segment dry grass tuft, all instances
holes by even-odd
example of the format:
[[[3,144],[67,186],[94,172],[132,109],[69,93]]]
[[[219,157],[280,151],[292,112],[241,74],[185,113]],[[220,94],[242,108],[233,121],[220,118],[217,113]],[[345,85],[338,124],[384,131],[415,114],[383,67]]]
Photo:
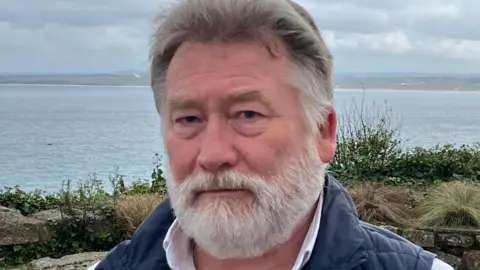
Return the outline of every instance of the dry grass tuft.
[[[420,226],[432,226],[455,227],[465,226],[476,227],[480,227],[480,187],[460,181],[442,183],[437,187],[429,191],[426,197],[421,204],[417,207],[418,213],[418,222]]]
[[[116,207],[116,211],[121,223],[121,225],[128,235],[128,236],[132,236],[135,231],[141,224],[150,214],[163,199],[163,198],[157,195],[134,195],[132,196],[126,196],[121,198],[117,203]]]
[[[356,205],[356,208],[360,219],[367,222],[382,223],[386,223],[394,225],[404,225],[409,224],[410,211],[408,206],[409,194],[408,190],[400,187],[388,186],[380,183],[370,182],[364,182],[350,188],[349,191]]]

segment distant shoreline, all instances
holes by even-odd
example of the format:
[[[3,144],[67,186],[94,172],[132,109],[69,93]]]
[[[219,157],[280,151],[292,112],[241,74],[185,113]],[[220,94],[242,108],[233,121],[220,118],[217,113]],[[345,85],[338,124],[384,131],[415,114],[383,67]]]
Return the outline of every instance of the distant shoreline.
[[[335,91],[342,92],[454,92],[469,93],[467,92],[476,93],[480,93],[480,89],[476,90],[450,90],[430,89],[393,89],[377,88],[363,89],[343,88],[335,88]]]
[[[103,84],[50,84],[44,83],[46,84],[40,83],[42,84],[34,83],[0,83],[0,86],[39,86],[60,87],[119,87],[123,88],[127,87],[144,88],[150,88],[150,86],[146,85],[117,85],[111,84],[113,85]]]
[[[480,93],[480,89],[476,90],[456,90],[424,89],[414,89],[376,88],[361,89],[355,88],[336,88],[333,90],[340,92],[460,92],[464,93],[467,92],[476,93]],[[46,84],[31,83],[33,84],[25,83],[0,83],[0,86],[27,86],[50,87],[94,87],[125,88],[150,88],[150,85],[120,85],[96,84]]]

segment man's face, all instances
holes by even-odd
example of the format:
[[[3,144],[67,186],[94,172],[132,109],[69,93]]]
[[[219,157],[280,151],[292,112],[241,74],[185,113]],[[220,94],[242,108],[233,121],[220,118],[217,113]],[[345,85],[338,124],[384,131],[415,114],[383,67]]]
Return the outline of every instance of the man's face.
[[[165,140],[173,176],[177,179],[183,179],[190,175],[202,172],[213,172],[232,169],[243,174],[253,173],[267,176],[275,171],[275,166],[280,164],[286,156],[298,155],[305,142],[306,131],[296,90],[285,82],[289,75],[286,56],[274,58],[259,43],[214,44],[182,44],[171,63],[167,77],[165,111],[163,121],[167,121],[165,128]],[[202,195],[202,200],[220,196],[250,198],[251,194],[240,193],[209,193]]]
[[[245,257],[259,255],[277,243],[267,241],[277,235],[276,241],[284,241],[298,221],[313,205],[323,185],[323,163],[317,151],[321,149],[322,139],[308,134],[297,90],[286,82],[291,78],[287,50],[279,42],[275,58],[260,43],[254,42],[219,44],[184,43],[180,46],[169,67],[166,84],[166,99],[162,107],[162,120],[164,124],[164,137],[168,160],[167,182],[172,205],[182,228],[203,247],[218,257]]]

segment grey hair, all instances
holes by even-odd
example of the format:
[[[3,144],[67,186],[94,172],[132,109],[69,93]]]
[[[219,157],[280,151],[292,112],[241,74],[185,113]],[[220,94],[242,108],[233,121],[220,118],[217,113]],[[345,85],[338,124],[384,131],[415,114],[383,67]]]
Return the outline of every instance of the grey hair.
[[[300,90],[300,102],[303,107],[306,123],[310,131],[316,132],[319,126],[323,124],[328,110],[333,102],[332,69],[332,57],[313,20],[303,8],[289,0],[180,0],[169,8],[165,8],[158,16],[150,51],[151,71],[151,86],[153,90],[158,111],[161,112],[161,108],[164,101],[164,90],[167,70],[170,62],[179,46],[184,42],[189,41],[204,42],[221,41],[228,42],[246,40],[261,40],[271,45],[272,38],[280,39],[286,46],[289,51],[292,62],[292,76],[290,83],[296,88]]]

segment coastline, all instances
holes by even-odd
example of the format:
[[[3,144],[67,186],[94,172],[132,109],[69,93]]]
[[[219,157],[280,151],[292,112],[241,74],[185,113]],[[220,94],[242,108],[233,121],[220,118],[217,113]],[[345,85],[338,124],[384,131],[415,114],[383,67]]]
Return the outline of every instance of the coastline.
[[[390,88],[370,88],[366,89],[350,88],[334,88],[334,91],[339,92],[447,92],[476,93],[480,93],[480,89],[472,90],[432,89],[412,89]],[[146,85],[108,84],[58,84],[36,83],[0,83],[0,87],[7,86],[23,86],[46,87],[94,87],[125,88],[150,88],[150,86]]]
[[[439,92],[466,93],[470,92],[473,93],[480,93],[480,89],[476,90],[446,90],[438,89],[404,89],[382,88],[377,88],[363,89],[343,88],[335,88],[334,91],[341,92]]]
[[[124,88],[128,87],[141,88],[150,88],[150,86],[146,85],[118,85],[110,84],[112,85],[106,84],[45,84],[41,84],[35,83],[37,84],[31,83],[33,84],[25,83],[0,83],[0,86],[24,86],[55,87],[115,87]]]

